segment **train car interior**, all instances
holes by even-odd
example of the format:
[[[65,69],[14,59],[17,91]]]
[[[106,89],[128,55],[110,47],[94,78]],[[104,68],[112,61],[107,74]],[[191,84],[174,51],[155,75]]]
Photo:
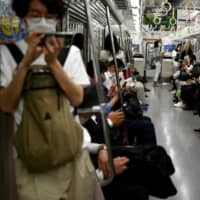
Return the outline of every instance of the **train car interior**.
[[[19,7],[19,0],[0,0],[0,200],[143,200],[157,200],[161,199],[178,200],[200,200],[200,44],[200,0],[23,0]],[[71,134],[63,132],[61,126],[66,130],[70,129]],[[42,100],[34,103],[35,97]],[[66,119],[72,127],[67,127]],[[63,109],[63,114],[54,114],[59,112]],[[35,135],[33,129],[39,132]],[[47,99],[48,94],[52,101]],[[70,153],[70,159],[66,157]]]

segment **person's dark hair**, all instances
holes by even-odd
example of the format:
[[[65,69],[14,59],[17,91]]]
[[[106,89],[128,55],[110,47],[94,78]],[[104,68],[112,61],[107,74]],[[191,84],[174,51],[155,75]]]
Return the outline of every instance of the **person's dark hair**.
[[[94,78],[95,74],[94,73],[93,62],[94,61],[90,60],[87,65],[86,68],[87,74],[90,76],[88,77]],[[107,69],[107,68],[104,62],[99,61],[100,73],[104,73]]]
[[[119,59],[116,59],[117,62],[117,66],[120,67],[125,68],[123,61]],[[108,63],[108,67],[114,65],[115,65],[114,60],[113,60]]]
[[[159,47],[159,43],[162,42],[160,40],[156,40],[154,43],[154,48],[155,48]]]
[[[78,33],[74,35],[73,39],[72,44],[76,46],[81,50],[83,49],[84,41],[84,37],[82,33]]]
[[[112,52],[112,46],[110,34],[108,34],[105,39],[104,45],[104,49],[108,50],[108,51]],[[120,46],[117,40],[117,38],[113,33],[113,37],[114,45],[116,53],[118,53],[120,49]]]
[[[178,43],[176,47],[176,51],[181,51],[182,44],[180,43]],[[180,49],[179,50],[179,48],[180,48]]]
[[[86,67],[87,75],[88,73],[89,77],[94,78],[94,74],[93,63],[91,59],[87,64]]]
[[[190,60],[190,64],[194,65],[196,62],[196,58],[195,54],[191,54],[190,56],[189,54]]]
[[[195,65],[194,63],[194,66],[192,70],[192,77],[199,78],[200,74],[200,63],[196,63]]]
[[[63,16],[66,8],[65,7],[66,4],[65,4],[63,0],[38,0],[48,8],[48,12],[52,14],[58,14],[58,18],[61,19],[62,19]],[[20,18],[21,18],[25,17],[28,11],[31,0],[13,0],[12,3],[12,7],[13,9]]]

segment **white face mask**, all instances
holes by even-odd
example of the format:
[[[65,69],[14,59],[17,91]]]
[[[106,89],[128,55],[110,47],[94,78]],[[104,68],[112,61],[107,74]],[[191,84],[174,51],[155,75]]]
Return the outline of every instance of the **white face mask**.
[[[27,31],[30,32],[36,31],[43,32],[55,32],[56,30],[57,21],[55,19],[39,18],[28,18],[26,19],[27,25]]]
[[[115,72],[110,72],[111,76],[114,77],[115,77]]]

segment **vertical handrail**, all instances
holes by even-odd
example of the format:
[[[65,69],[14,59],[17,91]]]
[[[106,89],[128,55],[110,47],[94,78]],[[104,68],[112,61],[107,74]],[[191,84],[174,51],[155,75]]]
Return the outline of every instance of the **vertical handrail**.
[[[131,52],[131,44],[130,37],[128,37],[127,41],[128,39],[128,48],[127,46],[128,50],[128,61],[130,64]]]
[[[122,47],[125,51],[126,47],[126,46],[123,40],[123,36],[122,25],[119,25],[120,32],[120,36],[122,43],[121,41]],[[124,64],[126,64],[125,62]]]
[[[111,27],[110,15],[110,11],[108,6],[106,6],[106,13],[108,25],[108,28],[111,40],[112,48],[113,58],[115,65],[115,74],[116,78],[117,86],[119,89],[119,95],[122,108],[123,106],[123,100],[121,88],[119,78],[118,70],[118,66],[116,58],[116,52],[114,44],[113,35],[113,33]]]
[[[143,81],[146,82],[147,82],[147,73],[146,75],[147,71],[147,47],[149,43],[150,42],[146,42],[145,44],[145,48],[144,61],[145,61],[144,64],[144,68]]]
[[[144,73],[143,78],[144,82],[147,82],[147,49],[148,45],[154,43],[151,41],[149,42],[145,42],[145,48],[144,61],[145,61],[144,64]]]
[[[121,36],[123,50],[125,51],[126,55],[128,55],[128,64],[130,61],[130,55],[129,48],[129,44],[126,40],[126,36],[125,39],[125,41],[123,41],[123,36],[122,25],[123,24],[119,25],[120,31],[120,38]],[[125,58],[126,63],[124,63],[126,67],[127,65],[127,61]]]
[[[118,24],[122,24],[123,20],[123,17],[122,16],[118,11],[114,2],[115,1],[107,0],[101,0],[101,1],[104,5],[105,7],[108,6],[111,13],[113,17],[114,17]]]
[[[0,199],[5,200],[17,200],[16,180],[15,179],[15,168],[13,152],[13,142],[14,128],[14,124],[13,115],[11,114],[0,112]]]
[[[103,89],[101,85],[101,80],[99,63],[97,57],[97,51],[96,53],[97,48],[96,47],[93,33],[94,33],[92,26],[92,21],[89,4],[90,0],[85,0],[85,8],[88,21],[88,28],[89,36],[91,41],[90,42],[91,51],[95,75],[96,80],[97,84],[96,85],[97,89],[97,93],[100,104],[101,109],[100,110],[102,118],[105,142],[108,148],[108,152],[109,164],[111,170],[110,171],[109,177],[101,182],[102,187],[103,186],[108,184],[113,180],[114,176],[114,168],[112,158],[111,146],[110,141],[110,137],[107,124],[106,122],[105,113],[105,107],[104,98]]]
[[[160,53],[161,60],[160,61],[161,65],[160,74],[160,82],[162,82],[162,78],[163,68],[163,56],[165,55],[161,55],[162,50],[161,52],[162,49],[162,44],[161,42]]]

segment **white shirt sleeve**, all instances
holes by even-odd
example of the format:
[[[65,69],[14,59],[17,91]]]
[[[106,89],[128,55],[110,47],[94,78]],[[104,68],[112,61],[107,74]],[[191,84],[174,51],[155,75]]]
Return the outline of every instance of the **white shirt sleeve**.
[[[98,151],[100,147],[102,147],[103,144],[93,143],[88,143],[87,146],[88,151],[93,154],[97,154]]]
[[[194,66],[191,64],[188,68],[189,72],[191,72],[192,71]]]
[[[6,87],[12,80],[13,78],[13,74],[15,73],[17,66],[16,62],[15,61],[12,57],[9,51],[6,46],[2,45],[0,47],[0,86]]]
[[[72,45],[69,51],[69,53],[66,60],[64,64],[64,70],[76,83],[81,85],[86,86],[90,84],[89,78],[86,72],[84,63],[82,59],[81,53],[80,51],[76,46]]]

